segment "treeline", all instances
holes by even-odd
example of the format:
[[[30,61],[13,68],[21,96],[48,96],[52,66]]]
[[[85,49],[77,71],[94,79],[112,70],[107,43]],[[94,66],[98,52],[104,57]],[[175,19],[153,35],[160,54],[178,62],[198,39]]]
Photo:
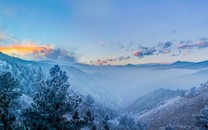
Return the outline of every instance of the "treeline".
[[[121,114],[116,110],[108,107],[96,101],[91,95],[83,96],[72,90],[68,81],[68,77],[65,71],[62,71],[58,65],[56,65],[50,69],[48,76],[44,75],[40,68],[34,75],[32,81],[29,86],[30,86],[28,96],[25,90],[23,92],[21,89],[22,87],[27,88],[27,86],[24,86],[23,81],[20,81],[13,76],[11,72],[4,72],[6,71],[0,73],[0,129],[7,130],[74,130],[78,130],[82,129],[91,130],[99,130],[122,129],[137,130],[145,128],[139,123],[135,121],[132,115],[126,114]]]

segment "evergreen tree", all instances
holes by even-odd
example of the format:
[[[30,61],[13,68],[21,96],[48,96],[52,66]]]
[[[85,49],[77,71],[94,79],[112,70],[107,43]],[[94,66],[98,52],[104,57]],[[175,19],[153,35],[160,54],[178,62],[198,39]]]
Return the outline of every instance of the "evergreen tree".
[[[108,124],[108,123],[109,118],[107,114],[104,120],[103,119],[103,124],[101,128],[103,130],[110,130],[110,128]]]
[[[80,119],[79,114],[80,113],[76,110],[73,114],[72,117],[71,121],[70,119],[68,126],[69,124],[68,128],[75,130],[79,130],[83,127],[85,123],[84,120]]]
[[[130,114],[125,114],[121,115],[118,121],[119,121],[119,127],[118,125],[119,129],[132,130],[140,130],[144,129],[140,123],[139,122],[135,122],[135,121],[134,117]]]
[[[72,112],[77,109],[77,108],[81,101],[80,97],[74,94],[73,90],[68,91],[69,89],[68,77],[66,74],[66,72],[61,70],[58,65],[55,65],[54,67],[50,69],[49,73],[49,77],[46,81],[42,80],[38,83],[39,87],[38,91],[35,95],[33,99],[34,101],[31,108],[26,110],[25,114],[24,114],[26,118],[25,123],[26,127],[28,127],[32,129],[39,129],[37,130],[46,129],[57,129],[55,130],[65,129],[66,124],[69,123],[65,116],[67,113]]]
[[[15,120],[15,116],[12,113],[14,107],[12,107],[13,104],[16,98],[17,99],[21,94],[17,91],[17,87],[19,86],[19,81],[13,77],[11,73],[9,72],[3,72],[0,76],[0,120],[1,122],[4,126],[4,130],[10,130],[12,129],[12,125]]]
[[[93,125],[90,130],[96,130],[96,126],[94,125]]]
[[[33,94],[30,94],[34,96],[34,92],[35,93],[42,88],[40,87],[43,86],[44,86],[45,75],[44,74],[41,68],[41,66],[37,71],[36,73],[36,70],[32,80],[32,85],[30,86],[32,86],[31,90],[32,88],[31,92],[32,90]]]
[[[94,119],[93,115],[91,114],[90,110],[87,110],[87,111],[83,117],[82,119],[79,115],[79,113],[77,109],[73,114],[71,119],[68,124],[68,128],[71,129],[75,130],[79,130],[84,127],[87,127],[92,129],[96,129],[96,128],[93,123]]]
[[[208,106],[206,106],[201,110],[201,114],[196,116],[197,122],[196,120],[196,124],[195,122],[196,126],[200,127],[202,129],[208,129]]]
[[[93,125],[94,117],[91,112],[92,111],[88,110],[87,111],[84,116],[84,121],[89,125]]]

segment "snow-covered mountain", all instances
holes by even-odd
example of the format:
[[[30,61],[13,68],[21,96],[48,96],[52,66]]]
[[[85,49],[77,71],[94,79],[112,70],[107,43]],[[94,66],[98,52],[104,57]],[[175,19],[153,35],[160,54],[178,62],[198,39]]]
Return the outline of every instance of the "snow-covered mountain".
[[[181,87],[182,85],[179,86],[175,85],[169,84],[169,82],[174,82],[175,78],[176,77],[184,75],[190,75],[196,72],[198,72],[198,70],[186,69],[175,68],[171,68],[161,69],[161,66],[166,66],[168,65],[154,64],[149,64],[145,65],[137,65],[115,66],[78,66],[78,69],[79,68],[90,75],[95,78],[97,82],[98,82],[120,100],[117,102],[120,106],[125,107],[132,103],[138,98],[152,91],[156,90],[160,88],[172,89],[176,90],[177,89],[187,89],[191,88],[193,86],[187,82],[186,86],[189,87],[189,88],[185,88],[185,86]],[[198,82],[197,80],[196,85],[198,85],[202,81]],[[180,78],[181,82],[182,81],[186,79]],[[179,82],[175,82],[179,84],[181,83]],[[161,84],[165,84],[165,86],[163,85]],[[181,62],[180,65],[181,67]],[[157,67],[160,66],[159,68]]]
[[[15,77],[21,81],[23,94],[25,93],[29,94],[32,86],[31,83],[37,70],[41,67],[45,74],[49,69],[56,64],[59,64],[62,70],[66,71],[69,78],[69,82],[73,90],[77,91],[84,96],[89,94],[96,98],[100,103],[110,104],[114,106],[119,106],[128,112],[132,112],[136,113],[137,120],[146,124],[147,124],[149,129],[155,129],[164,128],[171,125],[178,129],[188,128],[189,129],[195,129],[196,127],[194,124],[195,120],[194,115],[197,115],[204,106],[208,104],[208,83],[203,84],[200,88],[191,90],[185,94],[185,90],[176,90],[179,89],[185,89],[187,90],[194,86],[206,81],[208,76],[207,67],[207,61],[197,63],[189,62],[176,62],[172,64],[155,64],[137,65],[115,66],[93,66],[76,63],[58,63],[55,61],[44,60],[46,61],[28,61],[13,57],[0,53],[0,71],[10,71]]]
[[[188,89],[201,83],[206,81],[206,67],[207,69],[206,61],[197,63],[191,62],[180,61],[170,64],[154,64],[132,65],[131,64],[122,66],[92,66],[84,64],[67,62],[62,63],[55,61],[46,60],[42,61],[28,61],[13,57],[0,53],[0,66],[1,70],[12,71],[21,81],[25,79],[25,87],[30,86],[30,79],[32,79],[34,74],[34,70],[37,70],[40,66],[46,74],[50,68],[55,64],[59,64],[61,68],[66,71],[69,76],[69,81],[73,89],[78,91],[83,95],[89,94],[92,95],[100,100],[109,100],[123,108],[124,108],[131,104],[140,97],[152,91],[162,88],[175,90],[180,89]],[[193,66],[201,66],[200,69],[195,69],[197,68]]]
[[[175,90],[165,89],[161,88],[161,89],[156,90],[147,94],[147,95],[140,97],[135,101],[131,104],[125,108],[125,110],[136,113],[139,113],[144,111],[148,111],[155,108],[156,107],[162,104],[166,101],[170,99],[178,96],[182,96],[185,95],[186,90]]]
[[[30,81],[32,81],[34,73],[35,70],[39,69],[40,66],[46,75],[47,73],[48,75],[48,70],[54,65],[58,63],[50,61],[39,61],[41,62],[35,61],[30,61],[24,60],[6,55],[2,53],[0,53],[0,70],[3,71],[10,71],[22,82],[23,82],[25,91],[30,91],[31,88],[29,88],[30,84]],[[67,72],[67,73],[69,77],[69,81],[72,89],[79,92],[80,94],[84,95],[88,95],[88,94],[92,95],[96,98],[101,101],[110,102],[108,103],[116,102],[117,100],[113,95],[102,87],[100,87],[99,83],[91,76],[79,69],[70,65],[65,65],[59,64],[61,68],[62,69]]]
[[[138,120],[147,124],[148,124],[148,129],[160,129],[158,128],[164,129],[168,127],[171,127],[178,130],[183,129],[191,130],[198,129],[195,124],[196,124],[196,120],[195,116],[199,115],[201,110],[207,105],[208,105],[208,84],[207,82],[203,84],[198,88],[193,88],[189,91],[188,91],[184,97],[178,96],[170,99],[163,104],[147,112],[138,115]]]

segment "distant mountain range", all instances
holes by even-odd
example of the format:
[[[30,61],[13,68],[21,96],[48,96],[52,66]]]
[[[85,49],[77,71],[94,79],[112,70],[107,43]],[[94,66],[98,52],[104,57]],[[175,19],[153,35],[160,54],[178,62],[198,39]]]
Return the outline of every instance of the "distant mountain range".
[[[75,66],[84,67],[99,67],[97,68],[102,67],[102,68],[115,67],[123,67],[132,68],[130,67],[134,68],[137,67],[141,68],[145,68],[162,69],[169,69],[173,68],[188,69],[199,69],[208,68],[208,60],[205,61],[197,62],[182,61],[178,61],[168,64],[159,63],[155,63],[139,64],[134,64],[120,65],[116,65],[112,66],[108,65],[100,66],[93,66],[85,64],[80,64],[78,63],[74,64]]]
[[[150,92],[161,88],[174,90],[179,89],[188,89],[201,83],[207,81],[208,71],[208,61],[196,62],[178,61],[171,64],[147,64],[131,65],[133,64],[114,66],[93,66],[85,64],[68,62],[70,63],[58,63],[55,61],[47,60],[35,61],[21,60],[23,59],[13,57],[0,53],[0,70],[12,71],[18,78],[23,77],[27,79],[31,78],[33,72],[32,70],[41,67],[46,74],[48,71],[54,64],[59,64],[63,70],[65,70],[69,76],[69,80],[72,88],[78,91],[83,95],[90,94],[101,100],[110,100],[114,103],[119,105],[120,107],[125,108],[141,97]],[[141,112],[144,108],[151,107],[150,103],[149,105],[141,107]],[[25,86],[28,86],[28,82]]]
[[[169,64],[161,64],[157,63],[147,64],[143,64],[135,65],[129,64],[125,66],[129,67],[139,67],[148,68],[163,69],[177,68],[184,69],[199,69],[208,68],[208,61],[195,62],[181,61],[176,61],[176,62]]]

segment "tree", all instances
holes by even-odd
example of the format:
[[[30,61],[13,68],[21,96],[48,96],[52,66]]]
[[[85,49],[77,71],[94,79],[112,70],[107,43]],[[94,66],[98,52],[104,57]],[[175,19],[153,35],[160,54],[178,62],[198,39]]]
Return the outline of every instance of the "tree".
[[[68,128],[71,129],[75,130],[79,130],[84,127],[87,127],[92,129],[96,129],[96,127],[93,123],[94,119],[94,116],[92,115],[90,110],[86,110],[88,111],[84,114],[83,118],[80,118],[78,110],[76,110],[73,114],[71,119],[68,124]]]
[[[208,106],[206,106],[201,110],[201,114],[196,116],[195,116],[197,121],[196,122],[195,124],[197,124],[195,125],[203,129],[208,129]]]
[[[110,130],[108,123],[109,118],[107,114],[106,116],[102,123],[103,123],[102,127],[100,128],[103,130]]]
[[[13,110],[11,109],[14,109],[13,104],[18,97],[22,95],[17,91],[17,87],[19,86],[19,81],[13,77],[11,73],[9,72],[3,72],[0,76],[0,118],[1,124],[2,122],[4,126],[4,130],[10,130],[12,129],[12,125],[16,118],[15,117],[12,113]]]
[[[119,121],[119,127],[118,125],[119,129],[136,130],[142,130],[143,129],[142,125],[138,122],[135,122],[135,120],[133,116],[129,114],[124,114],[122,115],[121,115],[118,121]]]
[[[68,75],[67,77],[66,72],[61,70],[58,65],[55,65],[54,67],[50,69],[48,79],[46,80],[39,81],[39,88],[33,99],[34,103],[30,104],[33,106],[29,109],[28,108],[24,114],[26,118],[25,123],[26,127],[28,127],[31,129],[41,129],[39,130],[48,129],[55,129],[57,130],[64,129],[68,122],[67,118],[64,116],[68,113],[75,111],[81,102],[81,98],[77,95],[71,90],[69,90]]]
[[[96,126],[94,125],[93,125],[90,130],[96,130]]]
[[[84,116],[84,121],[89,125],[93,125],[94,117],[89,109],[88,109]]]
[[[33,97],[35,92],[36,92],[40,89],[42,88],[40,87],[44,85],[44,81],[46,77],[45,76],[41,68],[41,67],[36,71],[35,72],[33,75],[35,76],[33,76],[31,88],[30,89],[32,90],[30,90],[33,94],[29,94],[29,95],[33,95]]]
[[[72,117],[73,118],[69,121],[68,126],[69,129],[78,130],[80,130],[85,124],[84,120],[82,120],[79,116],[79,112],[77,110],[73,113]]]

